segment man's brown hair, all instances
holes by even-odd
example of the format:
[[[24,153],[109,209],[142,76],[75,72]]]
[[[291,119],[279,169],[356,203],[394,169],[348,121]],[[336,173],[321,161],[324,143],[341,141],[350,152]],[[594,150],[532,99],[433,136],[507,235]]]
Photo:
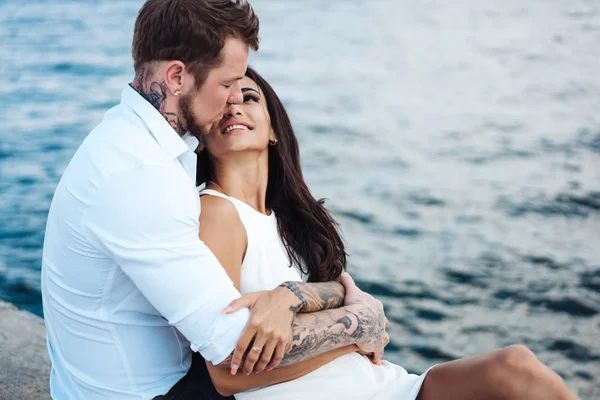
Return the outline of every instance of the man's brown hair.
[[[201,86],[210,70],[221,63],[220,53],[228,37],[236,37],[247,43],[250,48],[257,51],[259,43],[259,20],[250,4],[245,0],[147,0],[140,10],[135,23],[132,48],[132,53],[136,74],[141,74],[148,66],[149,62],[178,60],[184,63],[188,72],[195,77],[197,89]]]

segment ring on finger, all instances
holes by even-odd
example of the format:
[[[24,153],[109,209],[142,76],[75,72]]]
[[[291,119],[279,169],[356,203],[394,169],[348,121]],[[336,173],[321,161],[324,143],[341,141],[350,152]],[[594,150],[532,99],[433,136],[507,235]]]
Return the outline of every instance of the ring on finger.
[[[252,351],[254,351],[258,353],[261,353],[262,352],[262,348],[254,346],[253,348],[252,346]]]

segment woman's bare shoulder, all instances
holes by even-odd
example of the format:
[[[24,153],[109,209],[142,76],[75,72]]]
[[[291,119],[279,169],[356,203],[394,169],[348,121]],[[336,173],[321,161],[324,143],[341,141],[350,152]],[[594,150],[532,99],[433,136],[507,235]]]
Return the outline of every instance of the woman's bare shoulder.
[[[240,287],[240,270],[241,266],[247,246],[247,239],[245,230],[236,208],[234,204],[227,199],[210,195],[205,195],[201,197],[201,211],[199,221],[199,238],[204,242],[217,258],[233,282],[238,291]]]
[[[202,195],[201,200],[200,224],[201,231],[203,226],[212,228],[217,227],[221,229],[232,229],[242,227],[242,223],[236,207],[230,200],[220,197],[209,195]]]
[[[238,216],[238,213],[236,209],[234,204],[229,200],[221,197],[210,195],[204,195],[200,197],[201,207],[201,215],[204,214],[215,216],[224,217]]]

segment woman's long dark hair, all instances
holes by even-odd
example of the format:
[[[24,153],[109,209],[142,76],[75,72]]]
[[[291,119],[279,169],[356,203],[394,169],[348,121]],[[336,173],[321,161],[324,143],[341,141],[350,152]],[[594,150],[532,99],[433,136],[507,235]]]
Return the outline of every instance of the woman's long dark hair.
[[[266,207],[274,211],[277,218],[279,231],[291,262],[301,268],[303,273],[309,273],[309,282],[324,282],[336,279],[346,267],[346,255],[343,241],[338,230],[339,226],[324,206],[324,200],[316,200],[310,192],[304,180],[301,168],[298,143],[287,113],[280,99],[270,85],[255,71],[249,67],[245,75],[258,84],[264,95],[271,121],[271,125],[279,142],[274,146],[269,146],[269,162],[268,183],[266,197]],[[198,184],[214,179],[213,166],[207,151],[198,154],[197,173]]]

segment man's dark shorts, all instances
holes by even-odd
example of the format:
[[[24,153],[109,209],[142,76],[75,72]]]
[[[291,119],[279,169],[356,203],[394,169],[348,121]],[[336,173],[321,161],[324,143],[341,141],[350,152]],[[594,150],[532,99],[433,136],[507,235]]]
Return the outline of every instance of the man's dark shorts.
[[[155,397],[154,400],[234,400],[234,396],[228,397],[224,397],[218,394],[211,380],[204,360],[200,354],[194,352],[193,355],[191,368],[185,376],[165,395]]]

